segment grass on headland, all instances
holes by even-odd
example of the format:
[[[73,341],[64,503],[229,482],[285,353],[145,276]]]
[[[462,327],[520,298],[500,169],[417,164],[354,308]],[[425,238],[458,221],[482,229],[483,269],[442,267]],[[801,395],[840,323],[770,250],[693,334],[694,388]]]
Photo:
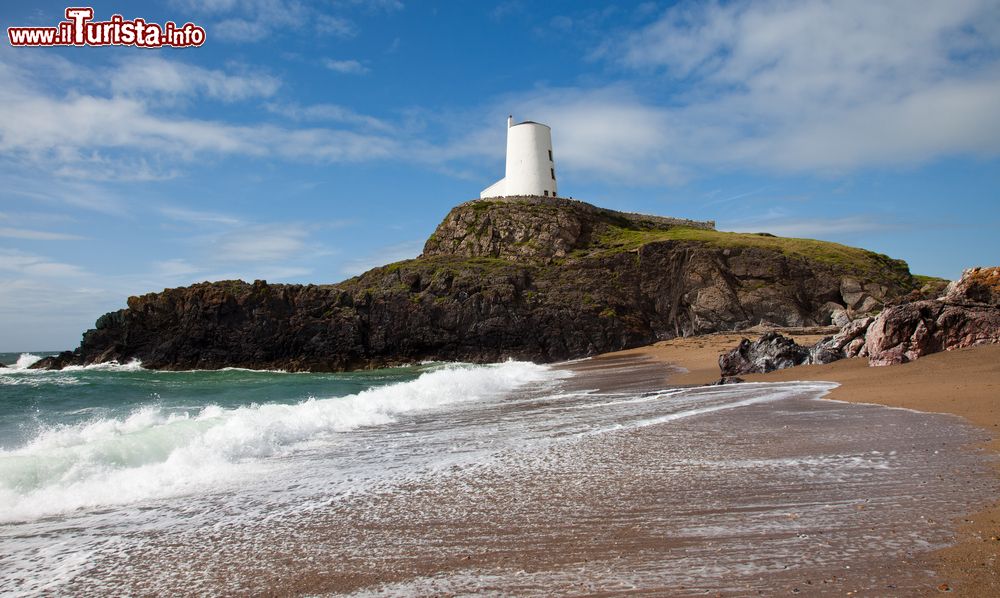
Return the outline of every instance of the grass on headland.
[[[945,283],[946,284],[950,282],[948,279],[938,277],[930,276],[925,275],[913,274],[913,279],[918,285],[935,284]]]
[[[905,261],[862,249],[831,242],[809,239],[778,237],[764,233],[738,233],[683,227],[674,227],[667,229],[647,229],[622,228],[613,226],[608,228],[595,240],[592,251],[630,251],[649,243],[668,241],[692,241],[723,248],[754,248],[778,252],[790,257],[798,257],[825,263],[841,269],[862,273],[885,270],[896,274],[901,282],[910,282],[908,266]]]

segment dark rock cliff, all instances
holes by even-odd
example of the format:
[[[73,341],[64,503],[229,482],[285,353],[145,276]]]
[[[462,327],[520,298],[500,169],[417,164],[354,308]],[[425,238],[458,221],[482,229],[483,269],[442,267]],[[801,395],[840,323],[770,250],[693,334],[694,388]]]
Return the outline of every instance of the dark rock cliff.
[[[614,212],[575,201],[550,198],[511,198],[468,202],[453,209],[429,239],[421,257],[380,267],[336,285],[291,285],[229,281],[200,284],[129,298],[128,308],[102,316],[77,349],[38,365],[48,367],[139,358],[146,367],[170,369],[242,367],[324,371],[372,367],[424,360],[494,361],[510,357],[548,362],[625,348],[666,338],[747,327],[763,322],[793,326],[827,324],[836,314],[856,315],[919,287],[904,262],[859,249],[817,241],[714,231],[714,224]]]

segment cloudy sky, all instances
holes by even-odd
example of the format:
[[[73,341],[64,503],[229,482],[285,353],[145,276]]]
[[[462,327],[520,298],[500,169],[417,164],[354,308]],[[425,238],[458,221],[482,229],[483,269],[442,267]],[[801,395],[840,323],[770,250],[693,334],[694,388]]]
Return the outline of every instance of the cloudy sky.
[[[71,349],[101,313],[123,307],[127,296],[203,280],[263,278],[273,282],[336,282],[373,266],[417,255],[425,239],[448,210],[502,176],[506,115],[552,124],[561,193],[611,208],[717,221],[720,229],[819,238],[857,245],[905,259],[914,272],[955,278],[963,267],[1000,262],[1000,5],[994,0],[667,2],[327,0],[174,0],[150,4],[134,1],[92,2],[98,21],[117,13],[158,23],[191,21],[205,27],[208,41],[200,48],[154,50],[120,47],[0,48],[0,351]],[[62,19],[66,3],[5,3],[0,12],[2,26],[50,26]]]

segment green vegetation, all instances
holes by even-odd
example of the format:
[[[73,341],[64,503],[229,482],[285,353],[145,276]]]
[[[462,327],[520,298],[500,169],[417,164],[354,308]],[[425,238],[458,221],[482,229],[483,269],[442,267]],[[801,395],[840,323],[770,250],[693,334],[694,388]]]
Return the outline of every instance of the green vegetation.
[[[341,284],[382,284],[383,276],[388,273],[398,273],[401,277],[408,273],[414,273],[429,280],[436,276],[455,276],[464,271],[471,271],[480,276],[488,276],[508,271],[520,270],[525,265],[498,258],[486,257],[459,257],[438,255],[405,260],[378,267]],[[391,290],[412,290],[404,281],[393,283]],[[369,285],[369,289],[375,289]]]
[[[912,276],[918,288],[924,285],[931,284],[935,285],[942,284],[948,284],[950,281],[946,279],[942,278],[924,275],[913,274]]]
[[[508,268],[516,264],[504,259],[489,257],[471,257],[462,259],[449,258],[445,261],[450,265],[461,267],[463,266],[478,269],[491,270],[503,268]]]
[[[636,260],[640,259],[639,248],[652,243],[675,242],[694,247],[701,245],[713,248],[766,251],[826,266],[835,273],[894,284],[904,289],[914,289],[936,280],[931,277],[911,277],[906,263],[881,254],[836,243],[807,239],[778,237],[765,233],[734,233],[667,223],[656,220],[645,221],[612,211],[598,210],[596,214],[576,213],[574,207],[513,200],[476,200],[465,206],[472,212],[473,222],[483,222],[488,214],[493,225],[484,226],[465,220],[462,225],[470,239],[483,236],[498,220],[516,222],[518,213],[544,212],[558,221],[560,212],[566,212],[568,222],[576,219],[585,224],[585,233],[564,257],[532,259],[532,254],[544,255],[536,239],[520,237],[513,244],[526,258],[465,257],[444,252],[386,265],[349,282],[364,287],[378,277],[394,273],[401,277],[413,272],[425,280],[472,276],[484,278],[507,275],[523,269],[558,267],[631,252]],[[444,242],[435,232],[429,243]],[[584,305],[596,305],[584,299]]]
[[[736,233],[685,227],[675,227],[667,229],[640,229],[609,226],[597,237],[590,253],[597,252],[615,252],[632,251],[647,243],[670,241],[687,241],[703,243],[711,246],[725,248],[760,249],[778,252],[790,257],[809,259],[830,265],[839,269],[861,273],[871,273],[875,271],[887,271],[893,273],[902,282],[909,282],[908,267],[905,262],[877,253],[836,243],[809,239],[777,237],[765,234]]]
[[[223,281],[219,281],[211,284],[228,292],[234,294],[241,294],[252,286],[241,280],[225,280]]]
[[[478,214],[487,211],[491,210],[501,202],[496,201],[484,200],[476,200],[470,204],[473,211]]]

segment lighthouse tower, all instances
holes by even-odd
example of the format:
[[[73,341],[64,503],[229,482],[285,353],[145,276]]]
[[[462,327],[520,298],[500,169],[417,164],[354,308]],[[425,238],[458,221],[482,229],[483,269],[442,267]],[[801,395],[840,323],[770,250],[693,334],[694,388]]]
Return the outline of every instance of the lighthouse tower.
[[[557,184],[552,150],[551,129],[545,124],[527,121],[514,125],[512,116],[508,116],[508,121],[505,177],[482,191],[479,197],[484,198],[511,196],[557,196]]]

